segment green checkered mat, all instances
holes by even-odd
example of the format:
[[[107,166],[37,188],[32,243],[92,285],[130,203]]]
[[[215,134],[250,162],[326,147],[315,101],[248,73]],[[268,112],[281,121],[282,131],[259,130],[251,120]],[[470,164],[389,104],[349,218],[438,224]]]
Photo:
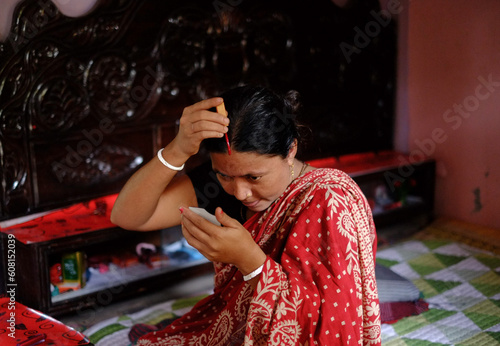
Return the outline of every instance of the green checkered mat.
[[[97,324],[89,328],[83,332],[95,346],[127,346],[131,345],[128,335],[133,325],[140,323],[154,325],[168,318],[179,317],[186,313],[200,300],[209,294],[173,300],[158,304],[135,313],[114,317]]]
[[[429,310],[419,315],[405,318],[393,324],[383,324],[382,329],[383,345],[407,345],[411,346],[426,345],[500,345],[500,257],[488,252],[460,243],[443,240],[411,240],[378,250],[377,262],[386,266],[400,275],[412,281],[422,293],[425,301],[429,303]]]

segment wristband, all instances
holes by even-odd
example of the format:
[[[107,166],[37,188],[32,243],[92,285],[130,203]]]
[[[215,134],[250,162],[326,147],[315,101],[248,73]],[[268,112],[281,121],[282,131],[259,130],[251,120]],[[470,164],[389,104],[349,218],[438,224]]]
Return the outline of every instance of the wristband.
[[[162,153],[164,147],[157,152],[157,156],[160,161],[162,164],[170,169],[177,171],[181,171],[184,167],[184,164],[179,167],[174,166],[170,164],[163,158]]]
[[[243,277],[244,281],[248,281],[252,279],[261,273],[264,267],[264,264],[262,264],[262,265],[252,272],[247,275],[244,275]]]

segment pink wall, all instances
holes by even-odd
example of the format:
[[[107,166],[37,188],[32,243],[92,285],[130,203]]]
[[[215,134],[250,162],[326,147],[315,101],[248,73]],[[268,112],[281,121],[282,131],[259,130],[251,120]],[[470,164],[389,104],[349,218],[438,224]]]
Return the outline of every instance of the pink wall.
[[[500,0],[480,0],[476,1],[462,0],[427,0],[407,1],[402,3],[405,8],[399,19],[402,25],[399,75],[398,125],[399,133],[404,132],[405,122],[408,127],[408,143],[395,142],[400,149],[407,149],[411,154],[430,156],[437,160],[436,212],[438,216],[446,216],[473,223],[500,229],[500,107]]]

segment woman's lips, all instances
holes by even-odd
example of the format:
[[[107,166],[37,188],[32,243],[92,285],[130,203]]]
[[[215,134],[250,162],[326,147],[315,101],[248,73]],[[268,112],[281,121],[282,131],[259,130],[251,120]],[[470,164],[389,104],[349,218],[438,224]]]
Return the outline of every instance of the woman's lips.
[[[245,205],[247,208],[251,208],[256,206],[259,202],[259,200],[256,200],[252,202],[242,202],[244,206]]]

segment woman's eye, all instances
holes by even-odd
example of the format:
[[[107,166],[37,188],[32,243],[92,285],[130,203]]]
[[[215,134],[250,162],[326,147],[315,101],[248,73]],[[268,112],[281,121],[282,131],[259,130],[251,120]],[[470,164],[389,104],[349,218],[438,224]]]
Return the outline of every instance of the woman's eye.
[[[226,181],[230,179],[230,177],[221,173],[217,173],[217,174],[221,180],[222,180]]]

